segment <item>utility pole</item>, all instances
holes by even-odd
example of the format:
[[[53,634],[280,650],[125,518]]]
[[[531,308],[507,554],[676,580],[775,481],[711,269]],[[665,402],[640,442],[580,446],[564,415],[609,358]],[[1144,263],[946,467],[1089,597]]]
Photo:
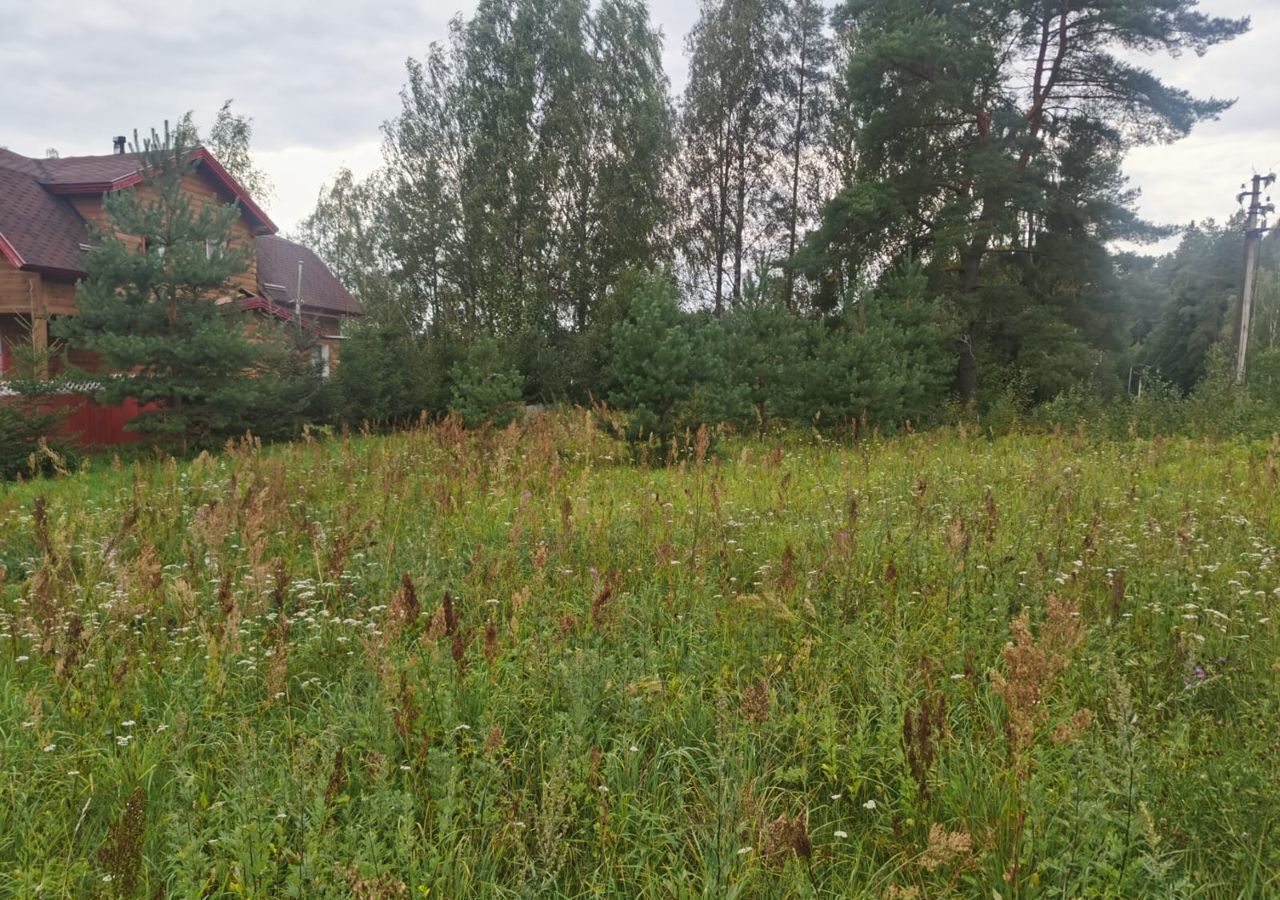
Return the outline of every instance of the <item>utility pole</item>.
[[[1238,346],[1235,379],[1237,385],[1244,386],[1246,375],[1246,361],[1259,249],[1262,236],[1268,229],[1264,217],[1275,209],[1268,196],[1264,204],[1261,197],[1263,188],[1271,185],[1276,179],[1275,174],[1261,175],[1255,174],[1252,178],[1252,187],[1244,189],[1237,197],[1237,202],[1242,204],[1245,198],[1249,198],[1245,237],[1244,269],[1238,327]]]

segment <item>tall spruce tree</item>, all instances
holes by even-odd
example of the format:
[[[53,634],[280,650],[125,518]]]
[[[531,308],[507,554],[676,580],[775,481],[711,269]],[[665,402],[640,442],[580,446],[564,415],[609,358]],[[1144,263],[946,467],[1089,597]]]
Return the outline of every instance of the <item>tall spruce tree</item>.
[[[152,407],[129,424],[132,429],[180,451],[215,444],[254,426],[255,370],[264,359],[261,346],[248,338],[243,317],[231,279],[247,269],[254,247],[234,241],[232,227],[240,213],[235,205],[196,202],[183,186],[183,177],[192,170],[190,147],[166,128],[163,136],[153,132],[142,148],[142,185],[104,197],[107,224],[95,237],[85,263],[87,277],[76,287],[77,316],[55,320],[55,333],[71,346],[95,354],[112,374],[99,375],[98,400],[115,405],[130,397]]]
[[[1024,270],[1037,264],[1040,240],[1052,223],[1061,184],[1073,180],[1079,212],[1090,219],[1075,235],[1134,228],[1114,179],[1080,179],[1067,170],[1067,164],[1104,171],[1132,145],[1173,140],[1227,108],[1231,101],[1198,98],[1167,84],[1133,61],[1138,54],[1201,52],[1246,30],[1248,21],[1205,16],[1193,0],[879,0],[848,0],[836,16],[849,55],[840,90],[843,103],[835,131],[854,136],[850,181],[826,208],[822,226],[807,244],[805,257],[809,275],[832,291],[845,281],[881,271],[891,261],[912,253],[929,264],[935,280],[949,296],[965,327],[959,342],[957,385],[962,400],[973,401],[978,390],[978,355],[992,352],[993,328],[1005,322],[1009,303],[1027,295]]]

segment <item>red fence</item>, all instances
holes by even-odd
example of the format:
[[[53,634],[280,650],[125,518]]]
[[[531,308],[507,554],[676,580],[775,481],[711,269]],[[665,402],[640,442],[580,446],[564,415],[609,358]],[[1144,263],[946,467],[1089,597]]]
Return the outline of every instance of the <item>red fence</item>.
[[[136,400],[128,398],[119,406],[103,406],[83,397],[69,396],[57,398],[69,411],[68,415],[63,419],[59,430],[65,435],[72,437],[82,446],[112,446],[136,442],[140,439],[138,435],[124,428],[125,424],[138,416],[141,410]]]
[[[124,427],[128,422],[137,417],[143,409],[134,399],[126,399],[122,404],[115,406],[102,406],[82,395],[65,394],[41,398],[40,405],[47,409],[59,410],[65,413],[59,424],[58,432],[83,447],[117,446],[138,441],[140,437]]]

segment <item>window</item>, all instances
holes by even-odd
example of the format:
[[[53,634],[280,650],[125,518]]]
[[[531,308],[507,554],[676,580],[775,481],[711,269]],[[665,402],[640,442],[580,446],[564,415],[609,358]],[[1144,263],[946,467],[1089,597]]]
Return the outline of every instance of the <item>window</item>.
[[[227,246],[227,241],[209,238],[205,242],[205,253],[207,259],[221,258],[225,253]]]
[[[313,348],[313,363],[320,372],[322,378],[329,379],[331,372],[331,347],[327,344],[322,343]]]

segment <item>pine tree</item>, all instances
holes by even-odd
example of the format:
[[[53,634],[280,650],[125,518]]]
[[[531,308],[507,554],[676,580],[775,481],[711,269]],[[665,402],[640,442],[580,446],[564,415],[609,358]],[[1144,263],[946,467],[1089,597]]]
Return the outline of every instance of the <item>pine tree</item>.
[[[77,316],[55,320],[56,332],[72,346],[95,353],[111,374],[99,375],[98,401],[115,405],[130,397],[154,408],[135,419],[128,427],[185,453],[189,448],[213,445],[252,426],[253,371],[261,360],[260,349],[248,338],[231,279],[247,269],[254,248],[234,241],[232,227],[240,212],[235,205],[197,204],[183,188],[183,176],[191,171],[190,148],[166,130],[163,138],[153,131],[142,153],[143,184],[104,197],[107,225],[95,238],[86,260],[87,277],[79,283],[76,294]]]
[[[1230,106],[1228,100],[1200,99],[1168,85],[1121,53],[1200,53],[1245,31],[1248,21],[1210,17],[1197,12],[1195,0],[984,0],[960,4],[945,0],[847,0],[836,17],[848,49],[838,133],[854,135],[854,161],[850,182],[830,204],[805,253],[809,274],[832,286],[883,268],[885,260],[913,254],[928,263],[965,324],[959,345],[957,385],[962,400],[973,401],[977,392],[977,355],[992,341],[992,326],[1002,323],[1002,299],[1019,276],[1005,264],[1013,257],[1031,254],[1050,216],[1067,157],[1085,151],[1085,167],[1104,169],[1133,145],[1173,140]],[[1095,227],[1107,231],[1123,216],[1123,204],[1101,202],[1116,185],[1095,181],[1084,201]]]

